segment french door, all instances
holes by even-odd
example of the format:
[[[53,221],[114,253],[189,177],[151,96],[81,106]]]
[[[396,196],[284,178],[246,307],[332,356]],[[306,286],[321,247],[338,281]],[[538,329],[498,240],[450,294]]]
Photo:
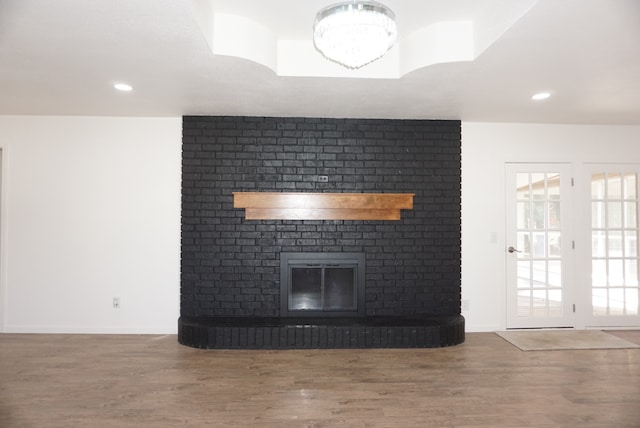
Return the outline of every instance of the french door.
[[[584,177],[589,184],[590,222],[589,226],[590,246],[584,263],[588,268],[589,275],[584,279],[589,291],[586,318],[585,322],[587,326],[620,327],[640,326],[639,285],[638,265],[640,261],[639,240],[639,225],[640,165],[590,164],[584,167]]]
[[[583,164],[579,165],[510,163],[506,165],[506,299],[506,328],[592,327],[640,327],[640,164]],[[578,172],[575,186],[572,172]]]
[[[506,235],[507,328],[574,327],[574,309],[573,246],[571,221],[573,217],[572,208],[571,168],[569,164],[527,164],[514,163],[506,165]]]

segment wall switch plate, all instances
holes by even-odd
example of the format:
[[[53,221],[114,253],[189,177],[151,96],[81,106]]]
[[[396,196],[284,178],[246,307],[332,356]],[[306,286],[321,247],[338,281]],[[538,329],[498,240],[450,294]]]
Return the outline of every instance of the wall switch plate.
[[[120,298],[118,297],[114,297],[113,300],[113,308],[115,309],[119,309],[120,307]]]

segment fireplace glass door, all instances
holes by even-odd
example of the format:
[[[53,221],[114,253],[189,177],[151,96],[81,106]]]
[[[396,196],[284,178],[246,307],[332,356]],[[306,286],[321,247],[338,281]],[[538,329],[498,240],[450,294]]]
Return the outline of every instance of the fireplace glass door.
[[[352,316],[364,314],[364,255],[359,253],[281,253],[281,313],[285,316]]]
[[[308,265],[291,267],[291,291],[289,297],[289,310],[315,310],[328,311],[335,310],[352,311],[356,309],[356,266],[344,266],[338,267],[334,266]]]

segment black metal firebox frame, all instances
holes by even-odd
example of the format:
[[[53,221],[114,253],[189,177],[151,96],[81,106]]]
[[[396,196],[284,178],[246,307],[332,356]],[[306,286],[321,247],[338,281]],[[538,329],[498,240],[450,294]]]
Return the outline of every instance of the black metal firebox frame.
[[[329,252],[325,253],[317,252],[282,252],[280,256],[280,317],[365,317],[365,253]],[[353,310],[293,310],[289,308],[289,298],[291,290],[291,273],[293,267],[303,267],[308,265],[329,267],[342,266],[355,266],[356,306]]]

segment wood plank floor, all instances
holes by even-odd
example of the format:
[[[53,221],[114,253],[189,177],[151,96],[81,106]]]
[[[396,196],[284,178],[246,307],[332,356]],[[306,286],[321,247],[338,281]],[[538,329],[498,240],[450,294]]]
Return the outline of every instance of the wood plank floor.
[[[40,335],[0,334],[0,427],[203,427],[208,426],[245,427],[640,427],[640,349],[523,352],[492,333],[468,333],[465,344],[450,348],[428,349],[319,350],[259,351],[198,350],[179,345],[173,336],[105,335]],[[618,336],[640,344],[640,330],[614,332]]]

